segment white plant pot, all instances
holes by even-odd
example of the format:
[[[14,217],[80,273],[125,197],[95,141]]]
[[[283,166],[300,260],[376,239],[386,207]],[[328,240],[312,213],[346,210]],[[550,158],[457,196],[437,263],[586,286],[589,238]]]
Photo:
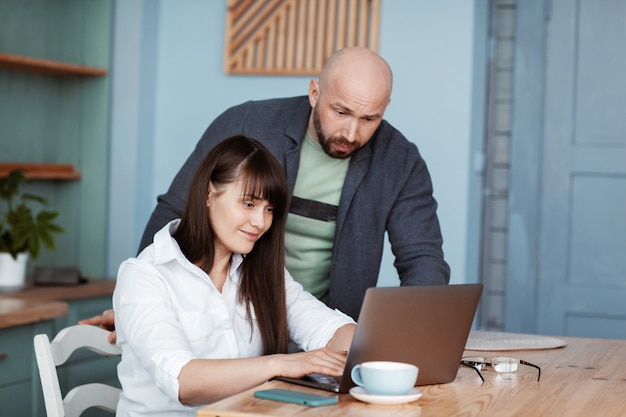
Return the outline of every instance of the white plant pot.
[[[26,271],[27,263],[29,258],[28,253],[19,253],[16,260],[8,253],[4,253],[0,253],[0,290],[17,290],[22,288],[25,286],[26,278]]]

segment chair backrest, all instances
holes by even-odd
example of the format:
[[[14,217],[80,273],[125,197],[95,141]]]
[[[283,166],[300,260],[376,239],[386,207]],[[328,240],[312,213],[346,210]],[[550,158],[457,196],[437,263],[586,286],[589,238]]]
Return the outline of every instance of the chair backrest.
[[[115,413],[121,389],[99,383],[87,384],[75,387],[62,398],[56,367],[65,363],[74,351],[85,348],[106,356],[111,355],[120,355],[121,351],[119,347],[108,342],[107,337],[109,332],[96,326],[88,325],[75,325],[62,329],[51,342],[46,334],[39,334],[34,337],[34,349],[41,382],[45,406],[48,417],[79,417],[84,410],[93,407],[98,407]]]

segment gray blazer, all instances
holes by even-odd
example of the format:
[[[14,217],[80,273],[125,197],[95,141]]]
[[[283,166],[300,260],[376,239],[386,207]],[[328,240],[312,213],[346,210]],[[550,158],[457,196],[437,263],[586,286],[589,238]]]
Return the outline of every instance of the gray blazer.
[[[382,256],[385,231],[388,233],[401,285],[425,285],[448,284],[450,270],[443,258],[441,230],[436,213],[437,204],[432,195],[432,184],[428,170],[416,147],[384,119],[371,140],[352,156],[339,205],[330,276],[330,307],[337,308],[357,319],[366,289],[376,285]],[[247,102],[228,109],[211,123],[194,150],[174,179],[167,193],[159,196],[157,205],[146,227],[139,250],[150,244],[155,233],[169,221],[180,216],[184,207],[189,184],[199,162],[217,142],[228,137],[240,134],[259,140],[271,151],[285,168],[291,193],[294,187],[298,169],[300,145],[304,137],[311,108],[307,96]]]

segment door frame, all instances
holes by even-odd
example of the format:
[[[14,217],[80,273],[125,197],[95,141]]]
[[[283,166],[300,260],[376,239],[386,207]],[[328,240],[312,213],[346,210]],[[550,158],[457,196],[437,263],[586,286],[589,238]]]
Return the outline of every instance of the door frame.
[[[508,222],[505,312],[505,330],[511,332],[536,333],[540,222],[541,183],[543,152],[543,118],[544,108],[546,19],[549,19],[549,1],[517,1],[516,39],[513,90],[513,119],[511,147]]]

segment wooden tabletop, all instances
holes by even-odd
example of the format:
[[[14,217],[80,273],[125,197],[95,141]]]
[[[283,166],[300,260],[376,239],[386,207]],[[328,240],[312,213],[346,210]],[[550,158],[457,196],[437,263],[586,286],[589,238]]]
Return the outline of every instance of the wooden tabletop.
[[[485,352],[467,351],[466,356],[513,356],[538,365],[542,368],[541,381],[537,382],[537,370],[522,365],[516,373],[500,374],[489,368],[483,371],[484,384],[473,369],[460,367],[455,381],[447,384],[418,387],[424,393],[417,401],[403,405],[372,405],[356,400],[349,394],[339,394],[339,403],[331,406],[311,407],[254,398],[253,392],[260,389],[284,388],[322,394],[323,391],[297,386],[285,382],[271,381],[253,389],[201,408],[197,413],[198,417],[321,416],[340,417],[397,417],[406,416],[433,417],[461,415],[465,417],[514,416],[586,416],[621,417],[626,416],[626,340],[615,340],[561,337],[567,342],[567,347],[545,350],[498,352]]]
[[[87,283],[69,286],[42,286],[29,284],[24,288],[18,291],[5,293],[0,293],[0,329],[6,328],[52,319],[66,315],[68,310],[67,301],[103,296],[110,296],[113,292],[116,280],[98,279],[89,279]]]
[[[0,329],[22,325],[40,321],[47,320],[67,315],[68,310],[67,302],[57,301],[32,300],[19,298],[0,297]]]

